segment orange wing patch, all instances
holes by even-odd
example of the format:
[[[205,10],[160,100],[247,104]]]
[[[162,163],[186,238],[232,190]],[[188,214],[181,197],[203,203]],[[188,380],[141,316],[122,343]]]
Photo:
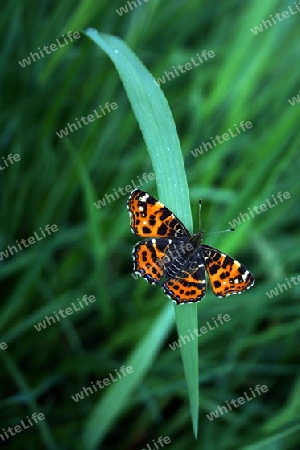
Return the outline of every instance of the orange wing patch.
[[[177,219],[173,213],[160,202],[156,199],[142,190],[136,189],[131,194],[128,200],[127,206],[130,214],[130,224],[132,232],[141,237],[163,237],[190,236],[188,231],[179,219]]]
[[[202,245],[207,272],[209,276],[213,292],[218,296],[223,297],[233,294],[241,293],[252,286],[254,283],[254,276],[241,264],[238,261],[227,255],[222,253],[218,250],[205,245]]]
[[[166,281],[163,285],[165,293],[174,301],[178,304],[191,303],[197,302],[201,300],[205,295],[206,291],[206,287],[205,272],[204,264],[199,264],[195,269],[188,271],[184,270],[175,278],[170,279]]]
[[[165,265],[169,260],[165,255],[165,251],[157,245],[156,239],[147,239],[135,245],[133,252],[134,268],[134,272],[138,274],[144,278],[149,282],[153,284],[158,284],[164,275],[164,271]],[[168,246],[168,241],[166,238],[166,249]]]

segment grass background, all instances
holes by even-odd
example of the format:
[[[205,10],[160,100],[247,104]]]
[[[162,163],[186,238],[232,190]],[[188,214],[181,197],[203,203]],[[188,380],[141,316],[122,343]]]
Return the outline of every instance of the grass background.
[[[299,92],[299,13],[254,36],[250,29],[264,20],[295,5],[290,1],[248,1],[228,0],[215,4],[205,0],[163,2],[151,0],[120,17],[115,10],[125,4],[119,1],[63,3],[46,1],[35,4],[13,0],[2,7],[2,71],[1,156],[18,153],[22,160],[1,171],[1,251],[22,238],[26,239],[48,223],[58,225],[58,232],[1,262],[1,287],[0,342],[7,342],[8,348],[1,351],[1,429],[15,426],[35,411],[45,413],[46,420],[3,443],[3,447],[19,449],[56,448],[91,448],[91,436],[101,430],[100,449],[142,449],[160,436],[170,436],[172,449],[297,449],[300,437],[299,328],[298,285],[269,300],[266,292],[300,273],[298,253],[299,239],[299,105],[291,106],[287,100]],[[205,242],[238,258],[255,274],[256,284],[247,294],[217,300],[210,291],[198,307],[199,326],[219,314],[230,314],[231,322],[199,338],[200,407],[198,441],[194,440],[189,412],[187,392],[179,351],[171,351],[168,345],[178,338],[166,305],[169,299],[143,281],[132,279],[131,247],[137,241],[130,232],[125,195],[98,210],[93,203],[146,172],[153,171],[139,128],[117,73],[111,61],[85,36],[24,68],[17,63],[40,47],[51,44],[69,31],[83,30],[88,27],[119,36],[132,48],[156,78],[179,64],[184,64],[203,50],[214,50],[216,57],[167,83],[163,87],[176,123],[182,147],[190,193],[195,232],[198,227],[198,199],[203,198],[202,225],[207,232],[229,228],[228,222],[281,191],[290,192],[290,199],[245,222],[233,233],[207,236]],[[128,396],[130,380],[117,390],[118,382],[76,403],[70,397],[97,379],[101,380],[135,357],[136,384]],[[268,385],[268,393],[211,422],[205,415],[256,385]],[[119,109],[62,139],[55,134],[78,117],[86,116],[106,102],[117,102]],[[242,120],[253,122],[252,129],[195,158],[190,152],[212,136],[221,135]],[[33,325],[62,308],[66,308],[86,294],[96,296],[96,302],[38,333]],[[148,192],[157,195],[155,181],[144,186]]]

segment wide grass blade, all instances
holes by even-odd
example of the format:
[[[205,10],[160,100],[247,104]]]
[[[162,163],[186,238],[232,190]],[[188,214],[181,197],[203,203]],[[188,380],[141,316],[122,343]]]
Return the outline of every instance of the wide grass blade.
[[[105,51],[114,63],[126,90],[128,97],[142,133],[150,156],[156,177],[159,199],[165,203],[186,225],[190,229],[192,229],[192,220],[189,199],[189,195],[183,160],[179,141],[175,125],[168,103],[161,90],[156,84],[153,77],[139,59],[127,46],[123,41],[118,38],[89,29],[86,33],[101,49]],[[190,345],[182,347],[181,351],[189,394],[194,433],[197,434],[199,398],[198,393],[198,353],[197,342],[195,339]],[[182,307],[176,307],[176,321],[179,334],[186,334],[188,330],[197,327],[197,305],[186,305]],[[149,354],[145,353],[142,358],[149,359]],[[128,390],[128,385],[124,384],[124,390]]]

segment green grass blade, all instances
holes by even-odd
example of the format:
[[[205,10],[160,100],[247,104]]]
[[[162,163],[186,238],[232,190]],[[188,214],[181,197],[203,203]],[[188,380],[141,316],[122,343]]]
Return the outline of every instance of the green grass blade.
[[[86,33],[99,47],[106,52],[113,62],[120,76],[147,146],[156,177],[159,197],[186,225],[190,229],[192,229],[192,220],[189,199],[189,195],[183,160],[179,141],[174,121],[167,101],[159,87],[155,84],[155,80],[138,58],[127,46],[123,41],[118,38],[89,29]],[[198,355],[197,340],[190,345],[182,347],[181,350],[190,401],[190,407],[194,433],[197,437],[199,400],[198,389]],[[180,334],[186,334],[191,329],[197,328],[197,306],[187,305],[183,307],[175,307],[177,328]]]
[[[277,433],[254,444],[244,447],[244,449],[242,450],[270,450],[276,448],[280,448],[281,444],[284,445],[285,439],[290,435],[296,432],[299,432],[300,428],[300,424],[298,423],[294,425],[293,425],[288,428]]]
[[[189,398],[193,421],[193,429],[195,436],[197,436],[198,430],[199,391],[199,387],[198,376],[194,376],[199,373],[198,371],[199,362],[198,355],[198,338],[196,335],[195,338],[180,348],[188,387]],[[188,332],[198,328],[197,304],[189,304],[184,307],[178,306],[175,307],[177,329],[178,331],[178,336],[190,336]]]
[[[33,390],[28,383],[26,378],[16,363],[13,357],[7,353],[1,351],[0,356],[2,360],[2,367],[6,369],[7,372],[18,388],[19,389],[19,393],[23,396],[23,400],[31,414],[35,412],[39,413],[41,412],[41,408],[38,402],[36,401]],[[54,450],[56,447],[56,443],[47,419],[47,417],[43,420],[38,422],[38,429],[41,436],[44,444],[44,448],[48,450]]]
[[[89,29],[86,33],[93,41],[105,51],[114,63],[123,83],[149,152],[156,177],[160,200],[166,203],[184,222],[188,228],[192,229],[192,221],[189,203],[189,195],[183,160],[179,141],[174,121],[167,101],[160,88],[156,85],[153,77],[139,59],[127,46],[123,41],[116,37],[112,36]]]

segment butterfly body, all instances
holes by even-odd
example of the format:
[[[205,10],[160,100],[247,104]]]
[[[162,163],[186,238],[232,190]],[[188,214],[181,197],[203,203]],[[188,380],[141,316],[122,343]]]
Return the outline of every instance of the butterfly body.
[[[236,260],[214,248],[202,243],[203,237],[202,231],[192,235],[178,218],[164,205],[152,196],[144,191],[137,189],[130,194],[128,205],[132,232],[146,239],[136,244],[133,250],[134,272],[146,279],[149,283],[162,285],[165,293],[177,304],[192,303],[200,301],[206,293],[206,287],[205,270],[209,276],[213,292],[218,296],[222,297],[243,292],[254,284],[254,277],[247,269]]]

